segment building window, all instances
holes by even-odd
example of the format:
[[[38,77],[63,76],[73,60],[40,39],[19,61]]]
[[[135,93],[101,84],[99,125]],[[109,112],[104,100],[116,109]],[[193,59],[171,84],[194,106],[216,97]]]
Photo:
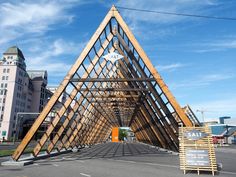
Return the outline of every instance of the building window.
[[[6,73],[6,68],[4,68],[3,71],[3,73]]]
[[[6,80],[8,80],[8,77],[10,76],[6,76]]]
[[[10,71],[9,67],[7,70],[7,73],[11,72]]]
[[[2,80],[5,80],[5,76],[2,76]]]
[[[1,83],[1,88],[7,88],[7,84],[6,82],[4,86],[4,83]]]
[[[21,85],[22,81],[19,77],[18,81]]]
[[[4,111],[4,106],[2,106],[2,111]]]
[[[17,94],[17,98],[21,98],[21,95],[18,91]]]

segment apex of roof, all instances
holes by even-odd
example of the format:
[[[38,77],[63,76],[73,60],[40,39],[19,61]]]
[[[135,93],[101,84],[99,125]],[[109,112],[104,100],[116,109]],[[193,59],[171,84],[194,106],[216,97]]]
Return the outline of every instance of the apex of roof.
[[[21,50],[16,46],[13,46],[9,48],[2,54],[7,55],[18,55],[20,58],[25,59],[23,54]]]

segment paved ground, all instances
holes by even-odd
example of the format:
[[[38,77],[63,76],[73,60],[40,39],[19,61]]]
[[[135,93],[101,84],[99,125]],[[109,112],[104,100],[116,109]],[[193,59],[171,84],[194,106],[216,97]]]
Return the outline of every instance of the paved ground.
[[[215,149],[216,151],[216,156],[218,163],[222,163],[223,165],[223,171],[232,171],[232,172],[236,173],[236,150],[236,145],[232,145],[229,147],[220,147]],[[235,175],[235,177],[236,177],[236,174]]]
[[[108,143],[106,144],[101,144],[88,148],[83,149],[79,152],[75,153],[66,154],[51,158],[37,161],[33,164],[25,167],[0,167],[0,177],[33,177],[37,176],[44,177],[113,177],[158,177],[156,176],[165,177],[174,177],[187,176],[185,177],[199,176],[195,173],[189,173],[183,176],[183,172],[179,170],[179,159],[177,155],[173,155],[165,152],[160,151],[147,145],[130,143],[129,144],[113,143]],[[217,150],[217,156],[218,162],[223,162],[223,169],[218,176],[227,177],[236,177],[236,171],[235,165],[236,161],[236,149],[232,148],[222,148]],[[204,174],[200,176],[210,176],[212,174]]]

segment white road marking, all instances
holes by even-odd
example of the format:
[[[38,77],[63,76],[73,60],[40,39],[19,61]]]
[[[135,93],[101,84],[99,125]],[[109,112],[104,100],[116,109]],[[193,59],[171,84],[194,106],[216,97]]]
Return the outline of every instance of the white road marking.
[[[85,161],[80,160],[76,160],[76,162],[85,163]]]
[[[76,160],[78,158],[65,157],[67,158],[63,158],[63,160]]]
[[[56,164],[52,164],[53,166],[58,167],[60,165]]]
[[[117,161],[129,163],[137,163],[134,161],[122,160],[114,160]]]
[[[173,165],[162,164],[154,163],[148,163],[140,162],[130,161],[122,160],[108,159],[111,160],[118,161],[122,162],[135,163],[143,164],[155,166],[168,167],[175,168],[179,168],[179,166]],[[223,174],[227,174],[236,175],[236,172],[224,171],[218,171]]]
[[[122,162],[133,163],[143,164],[155,166],[170,167],[175,168],[179,168],[179,166],[171,165],[163,164],[153,163],[139,162],[124,160],[120,160],[110,159],[106,159],[109,160],[118,161]]]
[[[84,173],[80,173],[80,175],[88,177],[90,177],[92,176]]]
[[[223,171],[219,171],[219,173],[228,174],[236,175],[236,172]]]
[[[162,167],[172,167],[172,168],[179,168],[179,166],[175,166],[175,165],[167,165],[167,164],[157,164],[157,163],[143,163],[143,164],[147,164],[147,165],[162,166]],[[142,163],[142,162],[141,162]]]

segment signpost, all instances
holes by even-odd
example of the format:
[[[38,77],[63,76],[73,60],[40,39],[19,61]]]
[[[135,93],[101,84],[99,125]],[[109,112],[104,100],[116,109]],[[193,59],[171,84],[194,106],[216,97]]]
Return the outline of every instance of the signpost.
[[[180,150],[180,169],[183,170],[185,175],[187,170],[196,170],[200,175],[200,171],[211,171],[213,176],[217,170],[216,160],[214,147],[211,135],[211,132],[209,127],[181,127],[179,128]]]

